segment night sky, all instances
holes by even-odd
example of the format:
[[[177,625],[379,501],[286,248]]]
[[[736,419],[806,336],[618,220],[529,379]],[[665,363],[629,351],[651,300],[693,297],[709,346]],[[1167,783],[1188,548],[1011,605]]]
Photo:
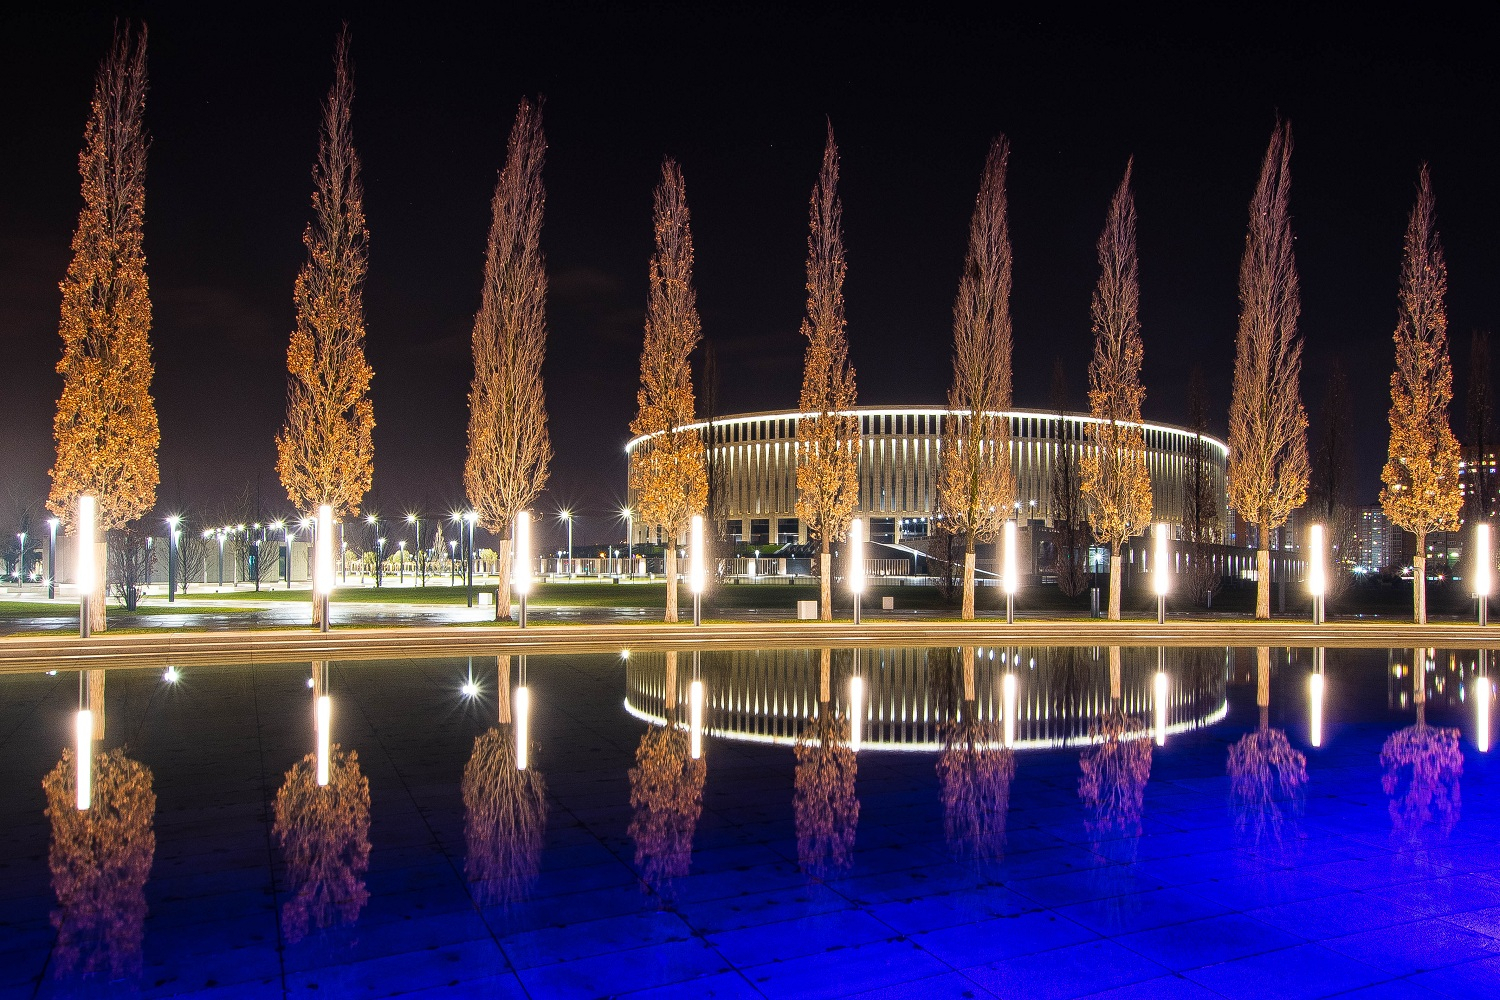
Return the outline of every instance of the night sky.
[[[1401,240],[1420,161],[1430,160],[1450,270],[1450,336],[1460,394],[1452,422],[1461,436],[1470,331],[1500,327],[1500,149],[1493,23],[1444,17],[1425,4],[1385,23],[1362,11],[1357,23],[1263,14],[1237,21],[973,20],[911,6],[900,16],[862,10],[709,12],[693,6],[546,5],[467,16],[409,4],[402,13],[317,5],[280,13],[255,5],[236,18],[192,5],[142,4],[73,13],[0,14],[0,65],[7,135],[0,153],[0,468],[0,528],[46,496],[56,395],[58,291],[80,202],[76,163],[93,77],[117,14],[149,22],[147,246],[162,444],[159,510],[185,509],[207,522],[242,518],[235,500],[258,485],[266,519],[289,509],[274,470],[274,436],[284,416],[285,360],[323,98],[340,20],[351,20],[356,88],[354,135],[363,163],[371,253],[365,300],[375,413],[375,489],[366,506],[386,514],[447,511],[461,502],[470,346],[492,190],[518,99],[545,97],[549,351],[545,372],[556,460],[540,509],[576,508],[580,543],[622,537],[609,518],[622,501],[651,248],[651,195],[664,154],[682,162],[693,217],[699,308],[721,364],[723,412],[796,407],[808,204],[828,117],[841,147],[850,346],[862,404],[941,404],[950,376],[951,312],[984,152],[997,131],[1010,135],[1017,406],[1047,406],[1054,358],[1065,360],[1074,407],[1083,407],[1097,232],[1128,156],[1136,157],[1147,419],[1183,421],[1190,368],[1203,366],[1218,434],[1226,424],[1247,203],[1277,110],[1294,125],[1292,204],[1303,287],[1304,393],[1315,427],[1328,366],[1341,355],[1355,391],[1361,502],[1374,502],[1383,458]]]

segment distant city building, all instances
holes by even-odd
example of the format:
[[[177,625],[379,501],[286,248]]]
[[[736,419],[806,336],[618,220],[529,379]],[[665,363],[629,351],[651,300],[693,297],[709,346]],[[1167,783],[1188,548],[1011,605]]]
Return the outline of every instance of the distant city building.
[[[1483,512],[1485,516],[1493,518],[1500,512],[1500,491],[1497,487],[1496,457],[1493,451],[1478,456],[1473,448],[1464,448],[1459,470],[1460,488],[1464,496],[1466,516],[1476,508],[1475,497],[1480,485],[1485,485],[1489,509]]]
[[[1376,573],[1399,567],[1402,547],[1400,536],[1405,533],[1391,523],[1379,504],[1359,508],[1356,529],[1356,549],[1354,557],[1354,567],[1357,572]]]

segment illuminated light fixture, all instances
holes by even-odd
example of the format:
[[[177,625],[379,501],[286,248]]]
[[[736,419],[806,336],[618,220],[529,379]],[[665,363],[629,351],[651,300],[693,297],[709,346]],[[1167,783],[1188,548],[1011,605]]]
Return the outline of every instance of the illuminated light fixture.
[[[1313,624],[1323,624],[1325,611],[1326,577],[1323,526],[1314,524],[1309,529],[1307,587],[1313,601]]]
[[[528,766],[529,720],[530,697],[528,687],[520,686],[515,689],[514,700],[514,709],[516,744],[516,754],[517,770],[524,771]]]
[[[329,597],[334,587],[334,569],[332,551],[332,532],[333,510],[331,505],[323,504],[318,507],[316,517],[315,556],[315,591],[319,606],[319,627],[321,632],[329,632]]]
[[[94,591],[97,572],[95,550],[96,523],[96,506],[94,496],[82,493],[77,499],[77,516],[76,533],[78,550],[76,560],[76,584],[79,596],[80,618],[80,637],[87,638],[91,635],[91,602]]]
[[[317,783],[320,787],[329,785],[329,771],[331,712],[331,701],[329,695],[321,695],[316,698]]]
[[[516,514],[512,530],[513,535],[512,588],[519,596],[519,627],[525,628],[527,624],[527,599],[532,583],[531,548],[531,513],[523,509]]]
[[[849,553],[847,570],[848,582],[853,598],[853,624],[857,625],[861,623],[861,600],[866,581],[864,557],[865,525],[863,518],[854,518],[850,523],[848,535],[849,545]]]
[[[86,811],[91,807],[92,777],[92,736],[94,723],[92,710],[82,708],[77,714],[75,722],[75,760],[77,776],[76,806],[79,811]]]
[[[1492,683],[1487,676],[1480,676],[1475,692],[1475,698],[1477,718],[1475,742],[1479,752],[1488,752],[1490,745],[1490,732],[1492,693]]]
[[[1008,748],[1013,747],[1015,742],[1017,701],[1017,677],[1013,674],[1005,674],[1002,681],[1003,744]]]
[[[1019,586],[1019,577],[1017,563],[1017,526],[1015,520],[1007,520],[1003,526],[1002,583],[1007,602],[1007,623],[1014,623],[1014,598]]]
[[[174,666],[170,666],[164,671],[163,679],[166,683],[175,684],[179,682],[181,678],[181,672]]]
[[[1164,521],[1155,525],[1155,541],[1152,565],[1153,589],[1157,596],[1158,624],[1165,624],[1166,597],[1170,590],[1171,581],[1168,567],[1170,559],[1169,552],[1169,527]]]
[[[850,746],[852,751],[857,753],[861,749],[863,734],[862,730],[865,712],[865,698],[864,681],[861,676],[856,675],[850,678],[850,697],[851,731]]]
[[[1493,586],[1492,573],[1491,533],[1489,524],[1481,523],[1476,526],[1475,563],[1473,570],[1473,593],[1477,600],[1479,626],[1486,626],[1488,619],[1488,599]]]
[[[621,650],[620,655],[621,660],[629,660],[631,655],[630,650],[627,648]]]
[[[461,687],[461,694],[469,698],[475,697],[478,693],[478,686],[472,679],[468,679]]]
[[[692,680],[689,689],[690,746],[690,757],[694,760],[700,759],[702,754],[703,715],[704,701],[704,687],[701,680]]]
[[[1168,691],[1169,683],[1167,675],[1164,671],[1158,671],[1154,677],[1154,703],[1155,741],[1158,746],[1165,746],[1166,741],[1168,717]]]
[[[702,516],[695,514],[690,520],[688,582],[693,598],[693,624],[697,626],[701,625],[701,600],[706,581],[706,574],[704,548],[704,525]]]
[[[1314,747],[1321,747],[1323,739],[1323,715],[1325,692],[1325,675],[1316,671],[1309,676],[1310,718],[1309,743]]]

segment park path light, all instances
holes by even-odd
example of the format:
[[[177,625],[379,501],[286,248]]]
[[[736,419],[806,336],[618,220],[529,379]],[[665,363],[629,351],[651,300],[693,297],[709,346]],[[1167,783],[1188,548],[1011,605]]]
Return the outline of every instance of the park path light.
[[[89,638],[91,633],[91,602],[95,587],[97,574],[95,543],[96,539],[96,499],[90,494],[81,494],[77,500],[77,522],[75,529],[77,544],[76,567],[76,585],[79,596],[80,618],[80,638]]]
[[[1165,624],[1166,600],[1171,585],[1169,545],[1169,526],[1164,522],[1158,522],[1155,527],[1155,543],[1152,561],[1152,574],[1155,593],[1157,597],[1158,624]]]
[[[693,597],[693,624],[697,626],[701,625],[702,595],[706,584],[705,545],[703,516],[696,514],[691,517],[689,539],[690,543],[688,581]]]
[[[1326,689],[1325,674],[1318,670],[1309,675],[1309,703],[1310,707],[1309,726],[1309,744],[1314,747],[1321,747],[1323,740],[1323,720]]]
[[[472,607],[474,602],[474,582],[476,555],[475,550],[475,526],[478,520],[478,512],[471,509],[463,514],[463,524],[467,534],[466,580],[467,594],[467,606]]]
[[[398,541],[399,557],[398,584],[404,586],[404,556],[406,549],[406,540],[402,539]]]
[[[1475,530],[1475,548],[1472,591],[1477,601],[1477,621],[1480,626],[1486,626],[1488,621],[1488,601],[1493,584],[1491,532],[1489,523],[1478,523]]]
[[[566,523],[568,544],[567,551],[567,575],[571,580],[574,576],[573,541],[573,527],[574,515],[571,509],[563,508],[558,513],[558,519]]]
[[[633,522],[634,510],[628,505],[621,508],[620,515],[626,522],[627,529],[626,533],[627,551],[627,575],[633,575],[633,559],[632,555],[633,533]]]
[[[515,515],[512,526],[513,548],[511,589],[519,596],[519,627],[525,628],[527,624],[527,598],[532,585],[531,526],[531,513],[523,509]]]
[[[315,533],[315,549],[314,598],[318,602],[320,631],[325,633],[329,631],[330,596],[334,588],[334,572],[332,548],[332,507],[329,503],[318,506]]]
[[[413,550],[416,563],[416,574],[419,578],[421,586],[425,587],[425,549],[422,544],[421,527],[421,519],[419,514],[409,512],[406,516],[407,523],[413,526],[414,533]]]
[[[55,599],[56,576],[55,562],[56,550],[56,534],[61,521],[56,517],[47,518],[47,523],[49,531],[49,544],[47,557],[48,599],[51,600]]]
[[[1007,520],[1004,524],[1002,534],[1002,585],[1006,595],[1007,611],[1007,623],[1014,623],[1014,612],[1015,596],[1019,586],[1019,576],[1017,562],[1017,524],[1015,520]]]
[[[1324,547],[1324,530],[1322,524],[1315,524],[1309,527],[1307,585],[1313,604],[1312,616],[1314,625],[1323,625],[1325,618],[1325,599],[1327,586]]]
[[[180,515],[173,514],[164,519],[169,531],[169,603],[175,603],[175,596],[177,588],[177,557],[181,520]]]
[[[27,534],[25,531],[17,532],[19,547],[19,555],[17,566],[16,578],[18,582],[24,582],[26,558],[26,544]]]
[[[866,582],[864,555],[865,523],[863,518],[855,518],[851,520],[848,533],[849,551],[846,570],[853,601],[853,624],[857,625],[861,624],[861,611],[862,597]]]

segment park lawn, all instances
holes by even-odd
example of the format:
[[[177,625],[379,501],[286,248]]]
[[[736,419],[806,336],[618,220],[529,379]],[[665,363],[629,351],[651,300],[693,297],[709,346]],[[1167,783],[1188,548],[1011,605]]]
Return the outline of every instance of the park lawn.
[[[77,605],[69,603],[18,601],[0,601],[0,619],[15,620],[42,618],[76,618],[78,613]],[[112,603],[105,609],[108,620],[129,622],[136,614],[202,614],[205,607],[182,604],[143,605],[135,612],[128,612],[122,606]],[[224,614],[251,613],[251,609],[233,608],[212,608],[213,613]]]

